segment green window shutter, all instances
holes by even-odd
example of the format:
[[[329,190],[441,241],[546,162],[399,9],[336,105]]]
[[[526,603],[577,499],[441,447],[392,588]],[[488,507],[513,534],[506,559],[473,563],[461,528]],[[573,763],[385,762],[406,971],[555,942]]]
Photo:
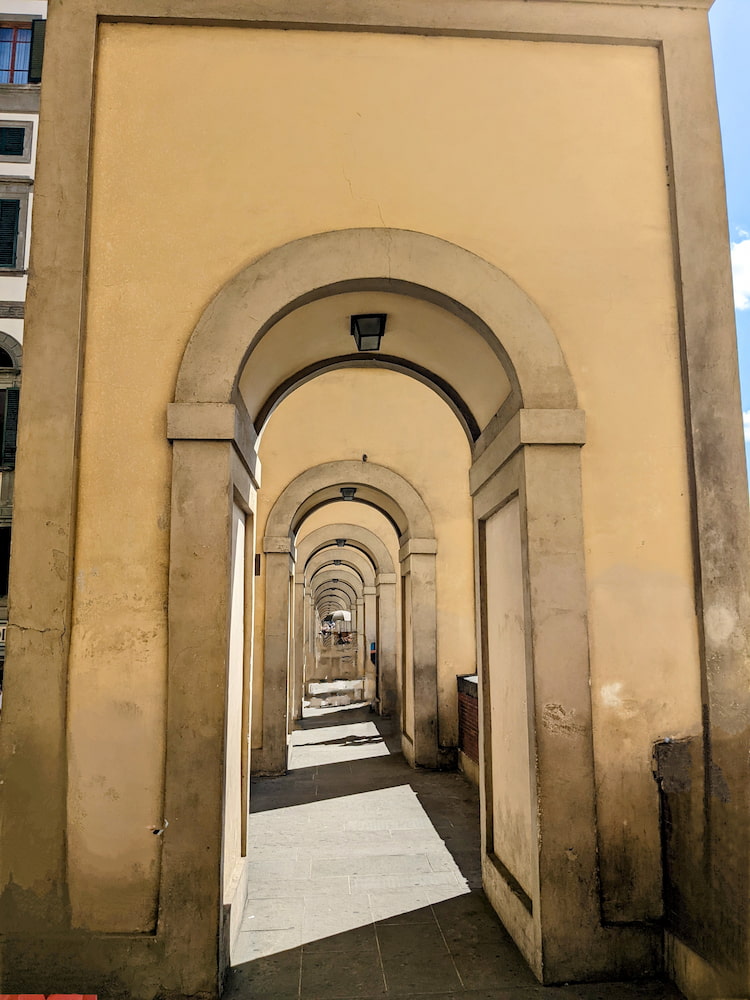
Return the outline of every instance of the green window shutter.
[[[16,255],[20,206],[20,200],[9,200],[1,199],[0,204],[0,267],[11,268],[16,267]]]
[[[11,156],[22,156],[24,149],[25,128],[0,126],[0,155]]]
[[[29,65],[28,82],[34,84],[41,83],[44,46],[46,27],[46,20],[39,19],[32,21],[32,29],[30,59]]]
[[[16,386],[6,389],[5,412],[2,443],[2,454],[1,463],[4,468],[14,468],[15,464],[20,390]]]

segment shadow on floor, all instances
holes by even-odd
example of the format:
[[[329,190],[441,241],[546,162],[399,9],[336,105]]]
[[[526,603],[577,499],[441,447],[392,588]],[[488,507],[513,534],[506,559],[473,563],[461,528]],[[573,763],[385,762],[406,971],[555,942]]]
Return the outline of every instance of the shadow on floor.
[[[668,983],[654,981],[553,987],[540,987],[481,890],[478,791],[459,774],[412,770],[404,761],[390,722],[361,709],[302,720],[295,738],[303,743],[307,759],[320,747],[321,760],[337,748],[361,746],[362,758],[302,767],[280,777],[252,781],[251,840],[250,895],[243,937],[254,960],[240,962],[229,973],[224,1000],[365,1000],[389,996],[401,1000],[569,1000],[678,1000],[680,994]],[[355,733],[324,734],[315,742],[314,732],[338,725],[354,727]],[[388,755],[366,756],[380,742],[389,748]],[[277,859],[283,850],[295,852],[285,862]],[[357,727],[365,728],[369,736],[358,740]]]
[[[391,996],[400,1000],[610,1000],[679,1000],[680,994],[668,983],[655,981],[540,987],[481,891],[474,892],[234,967],[224,996],[225,1000],[367,1000]]]

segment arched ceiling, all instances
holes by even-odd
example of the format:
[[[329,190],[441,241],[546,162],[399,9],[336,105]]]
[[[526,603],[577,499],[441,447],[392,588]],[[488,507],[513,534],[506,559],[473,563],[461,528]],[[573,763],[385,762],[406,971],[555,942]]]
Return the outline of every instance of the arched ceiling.
[[[335,538],[346,538],[367,555],[378,572],[394,573],[399,569],[399,541],[394,527],[378,509],[363,504],[340,501],[319,508],[311,514],[300,527],[296,541],[298,558],[302,558],[301,566],[313,551],[317,550],[324,539],[335,542]]]
[[[334,570],[338,567],[342,567],[357,574],[365,586],[375,586],[375,571],[372,563],[366,555],[352,546],[338,547],[335,541],[313,554],[302,567],[305,579],[309,582],[313,580],[319,571],[328,569]],[[301,562],[299,550],[298,551],[298,563]]]
[[[378,358],[400,359],[419,370],[411,369],[414,376],[433,385],[458,413],[462,405],[480,430],[485,427],[510,392],[510,383],[500,360],[482,336],[465,322],[436,304],[396,293],[371,291],[338,294],[305,304],[282,318],[261,339],[249,357],[239,382],[239,388],[252,419],[261,423],[268,417],[274,405],[298,384],[327,369],[319,366],[331,359],[350,357],[346,363],[363,367],[379,363]],[[388,315],[380,351],[358,353],[350,331],[350,315],[382,311]],[[456,398],[450,400],[441,387],[447,386]],[[436,377],[436,383],[430,383],[429,372]]]
[[[334,507],[349,511],[352,505],[340,502],[312,513],[298,533],[296,546],[298,572],[302,571],[307,576],[323,563],[339,559],[357,566],[361,574],[370,582],[370,573],[393,573],[397,564],[380,534],[360,525],[335,521],[326,525],[317,526],[306,532],[307,525],[314,520],[318,520],[321,513]],[[391,527],[382,514],[360,505],[359,512],[375,513]],[[340,547],[336,540],[341,540],[344,544]]]

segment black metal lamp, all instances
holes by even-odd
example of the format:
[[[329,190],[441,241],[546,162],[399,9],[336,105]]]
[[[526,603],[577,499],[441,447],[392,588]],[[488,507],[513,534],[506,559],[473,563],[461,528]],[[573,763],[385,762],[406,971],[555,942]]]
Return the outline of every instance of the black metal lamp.
[[[340,492],[343,500],[353,500],[355,495],[357,491],[355,487],[341,487]]]
[[[345,547],[347,540],[348,539],[337,538],[336,541],[336,545],[339,547]]]
[[[336,559],[333,561],[334,565],[338,566],[342,564],[342,560],[338,559]]]
[[[354,338],[359,351],[374,351],[379,349],[381,340],[384,335],[387,314],[360,314],[351,316],[351,333]]]

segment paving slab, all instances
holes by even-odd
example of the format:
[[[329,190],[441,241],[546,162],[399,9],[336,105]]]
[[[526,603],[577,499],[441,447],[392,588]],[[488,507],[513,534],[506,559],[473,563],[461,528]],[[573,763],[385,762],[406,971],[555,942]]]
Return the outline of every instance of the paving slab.
[[[459,988],[463,985],[439,927],[434,923],[399,924],[378,925],[378,937],[388,992],[396,996],[401,996],[434,991],[441,988],[447,990]]]
[[[365,950],[325,955],[303,952],[301,977],[300,996],[308,1000],[332,1000],[343,997],[381,997],[387,994],[379,956],[377,949],[373,952]]]
[[[303,951],[307,954],[355,953],[362,950],[374,953],[378,953],[378,947],[375,924],[369,923],[345,933],[320,938],[303,944]]]
[[[369,894],[372,914],[375,923],[394,924],[417,923],[435,923],[435,917],[428,892],[410,888],[394,890],[378,890]]]

